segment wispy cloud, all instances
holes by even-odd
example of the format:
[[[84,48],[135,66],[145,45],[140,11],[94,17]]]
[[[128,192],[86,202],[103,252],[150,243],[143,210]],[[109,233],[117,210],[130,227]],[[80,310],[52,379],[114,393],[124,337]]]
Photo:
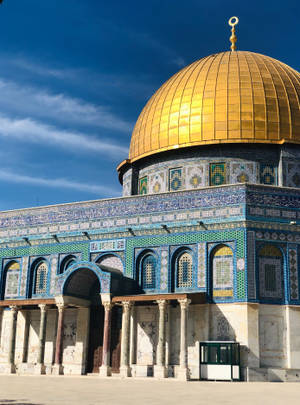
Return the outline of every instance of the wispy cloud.
[[[122,146],[107,142],[101,141],[95,137],[69,131],[59,129],[54,126],[46,125],[40,122],[28,118],[24,119],[12,119],[6,116],[0,115],[0,136],[6,138],[11,139],[11,138],[20,140],[24,142],[30,142],[42,144],[55,144],[67,149],[76,150],[80,152],[85,151],[102,153],[117,157],[122,157],[128,153],[128,149]]]
[[[22,116],[26,116],[50,119],[62,123],[76,125],[91,125],[96,127],[125,132],[131,132],[133,124],[119,118],[117,114],[112,113],[106,106],[96,105],[77,98],[70,97],[64,94],[54,94],[34,87],[21,85],[0,78],[0,110],[3,112],[8,112],[15,115]]]
[[[91,193],[96,195],[115,196],[119,196],[120,192],[109,187],[99,185],[83,183],[63,178],[57,178],[53,179],[40,177],[36,177],[15,173],[8,170],[0,169],[0,180],[7,182],[21,184],[27,184],[45,187],[51,188],[70,189]]]

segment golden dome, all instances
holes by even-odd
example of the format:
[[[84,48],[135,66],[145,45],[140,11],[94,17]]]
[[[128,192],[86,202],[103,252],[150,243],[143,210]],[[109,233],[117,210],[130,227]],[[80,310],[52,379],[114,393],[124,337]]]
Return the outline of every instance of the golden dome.
[[[267,56],[250,52],[238,51],[236,52],[225,52],[209,56],[199,60],[184,68],[164,83],[148,102],[139,116],[132,134],[129,156],[131,162],[154,153],[197,145],[228,143],[263,143],[276,144],[286,142],[300,143],[300,74],[290,67],[281,62]]]

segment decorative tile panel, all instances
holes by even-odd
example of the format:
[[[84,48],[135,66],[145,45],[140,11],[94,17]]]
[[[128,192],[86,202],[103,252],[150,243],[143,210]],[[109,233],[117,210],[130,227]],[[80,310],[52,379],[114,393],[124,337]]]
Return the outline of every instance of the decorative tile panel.
[[[198,267],[197,284],[199,288],[205,288],[206,286],[206,243],[199,243],[198,246]]]
[[[196,188],[203,187],[207,185],[206,180],[206,172],[205,174],[206,165],[204,164],[200,164],[198,165],[193,166],[189,167],[186,167],[186,188],[190,189],[192,188]]]
[[[261,184],[272,185],[276,185],[277,183],[277,170],[275,166],[270,164],[262,164],[261,162],[260,167],[260,182]]]
[[[288,250],[289,266],[290,289],[290,300],[298,300],[299,298],[299,287],[298,266],[298,258],[297,249],[296,247],[294,248],[289,248]]]
[[[231,184],[240,183],[257,183],[256,164],[251,162],[252,163],[231,162],[230,165],[230,182]]]
[[[285,162],[284,165],[285,178],[285,182],[284,186],[291,187],[300,187],[300,163],[296,162]]]
[[[177,191],[182,189],[183,188],[183,183],[182,168],[177,168],[173,169],[170,169],[169,172],[169,190],[172,191]]]
[[[221,185],[226,184],[226,164],[224,163],[210,163],[210,185],[213,186],[217,186]]]
[[[146,195],[148,192],[148,177],[146,176],[144,177],[139,179],[139,194],[142,195]]]
[[[248,289],[248,298],[251,299],[256,299],[256,287],[255,266],[255,232],[253,231],[248,231],[247,234],[247,267]]]
[[[25,297],[26,296],[26,292],[27,278],[28,272],[29,258],[28,256],[24,256],[22,259],[22,270],[20,287],[20,291],[19,293],[21,297]]]
[[[169,261],[168,263],[169,255],[169,247],[167,246],[162,246],[161,251],[161,260],[160,279],[160,288],[161,292],[168,292],[168,269]]]

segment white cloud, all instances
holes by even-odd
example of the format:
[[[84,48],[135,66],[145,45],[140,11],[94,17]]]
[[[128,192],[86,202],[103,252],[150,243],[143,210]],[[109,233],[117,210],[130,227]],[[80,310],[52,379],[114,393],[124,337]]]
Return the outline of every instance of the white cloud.
[[[83,183],[70,180],[64,178],[60,178],[52,179],[40,177],[34,177],[26,175],[14,173],[8,170],[0,169],[0,180],[7,182],[14,183],[23,184],[27,184],[45,187],[50,188],[54,188],[71,189],[103,196],[119,196],[120,192],[109,187],[99,185]]]
[[[127,156],[128,150],[127,148],[112,143],[101,141],[94,137],[65,130],[56,129],[56,127],[44,124],[29,118],[23,119],[13,119],[0,115],[0,136],[10,139],[12,138],[20,140],[24,142],[32,142],[42,144],[55,144],[67,149],[72,149],[80,152],[85,151],[89,151],[108,154],[112,156],[119,157]]]
[[[108,107],[94,104],[85,101],[78,98],[70,97],[62,93],[58,94],[51,93],[34,87],[20,85],[14,82],[5,80],[0,78],[0,110],[9,114],[42,118],[49,118],[57,122],[76,125],[90,125],[102,128],[124,132],[131,132],[133,124],[126,121],[110,111]]]

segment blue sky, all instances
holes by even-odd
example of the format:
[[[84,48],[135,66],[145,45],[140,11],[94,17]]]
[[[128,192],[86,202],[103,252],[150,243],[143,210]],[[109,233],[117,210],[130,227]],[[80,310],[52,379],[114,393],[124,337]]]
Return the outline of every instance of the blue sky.
[[[300,5],[298,1],[247,1],[155,0],[51,0],[5,0],[0,8],[0,183],[1,190],[0,210],[95,199],[122,195],[115,169],[119,162],[127,157],[132,128],[141,110],[150,96],[173,74],[186,65],[201,57],[229,49],[230,30],[227,21],[234,14],[240,19],[237,31],[239,49],[263,53],[280,60],[299,70]]]

